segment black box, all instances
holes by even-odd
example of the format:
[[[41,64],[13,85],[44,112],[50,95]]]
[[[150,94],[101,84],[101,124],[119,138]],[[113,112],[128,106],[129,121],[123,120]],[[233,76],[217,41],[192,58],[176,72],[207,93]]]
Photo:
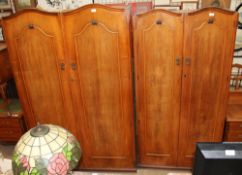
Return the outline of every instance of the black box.
[[[227,143],[223,142],[224,143],[197,143],[194,166],[193,171],[193,175],[242,175],[242,143],[235,142],[231,142]]]

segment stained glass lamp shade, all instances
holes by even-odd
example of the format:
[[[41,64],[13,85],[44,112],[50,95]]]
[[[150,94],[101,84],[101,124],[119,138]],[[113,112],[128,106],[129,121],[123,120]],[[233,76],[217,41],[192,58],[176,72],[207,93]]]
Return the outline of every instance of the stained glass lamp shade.
[[[63,128],[58,126],[47,124],[49,125],[39,125],[26,133],[21,137],[15,148],[12,160],[13,171],[15,175],[63,175],[67,174],[76,167],[81,156],[81,151],[80,146],[77,140],[70,132]]]

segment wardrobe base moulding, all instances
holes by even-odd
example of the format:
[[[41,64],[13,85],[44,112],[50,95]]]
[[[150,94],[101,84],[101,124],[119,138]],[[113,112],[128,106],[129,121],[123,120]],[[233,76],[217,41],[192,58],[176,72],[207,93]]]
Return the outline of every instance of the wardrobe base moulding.
[[[137,168],[148,168],[161,169],[165,169],[180,170],[191,170],[192,169],[191,165],[190,167],[185,167],[177,166],[173,165],[175,166],[165,166],[159,165],[161,166],[157,165],[153,165],[143,164],[138,163],[137,166]]]

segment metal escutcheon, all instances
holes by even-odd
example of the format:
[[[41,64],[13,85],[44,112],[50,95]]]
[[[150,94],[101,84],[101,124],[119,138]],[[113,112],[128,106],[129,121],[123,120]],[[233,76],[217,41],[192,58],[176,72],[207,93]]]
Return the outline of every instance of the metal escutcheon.
[[[77,64],[75,63],[71,63],[71,68],[72,70],[76,70],[77,68]]]
[[[93,25],[97,25],[98,24],[96,20],[92,19],[94,20],[91,20],[91,24]]]
[[[191,58],[185,58],[185,65],[190,65],[191,63]]]
[[[34,29],[34,25],[32,24],[28,24],[28,28],[30,29]]]
[[[162,23],[162,21],[161,20],[157,20],[156,23],[157,25],[161,25]]]
[[[65,64],[64,63],[60,63],[60,67],[62,71],[65,70]]]
[[[176,58],[176,65],[180,65],[180,58]]]

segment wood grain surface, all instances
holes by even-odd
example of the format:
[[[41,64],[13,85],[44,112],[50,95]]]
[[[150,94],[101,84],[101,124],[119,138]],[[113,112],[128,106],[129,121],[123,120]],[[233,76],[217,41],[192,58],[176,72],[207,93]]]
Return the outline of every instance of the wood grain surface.
[[[12,67],[28,128],[35,126],[37,122],[57,124],[69,129],[79,140],[83,149],[83,157],[80,163],[82,169],[115,170],[131,170],[135,168],[134,108],[133,99],[131,47],[130,42],[130,26],[129,19],[124,11],[98,5],[89,5],[73,11],[59,14],[42,12],[34,10],[26,10],[3,20],[4,33],[8,47]],[[183,15],[161,10],[157,10],[138,16],[134,20],[135,88],[137,104],[137,125],[139,156],[139,165],[150,166],[168,166],[191,167],[196,142],[222,141],[228,98],[229,84],[235,37],[236,26],[238,17],[236,13],[214,8],[207,8],[202,10]]]
[[[60,125],[70,130],[80,141],[83,151],[83,157],[80,163],[81,168],[90,169],[133,169],[135,165],[134,121],[131,66],[129,26],[129,19],[124,11],[110,8],[100,5],[89,5],[77,10],[63,14],[41,12],[36,10],[26,10],[4,20],[3,24],[5,33],[4,32],[10,53],[10,58],[21,102],[24,109],[25,116],[29,129],[38,123],[50,123]]]
[[[33,10],[27,10],[5,19],[3,23],[6,41],[9,50],[10,60],[12,66],[19,95],[23,107],[28,128],[35,126],[37,122],[42,123],[50,123],[63,126],[75,133],[74,128],[76,128],[69,125],[68,120],[74,120],[73,116],[68,111],[67,107],[70,108],[71,106],[69,102],[66,88],[64,83],[66,80],[62,70],[60,68],[60,64],[65,61],[64,55],[62,34],[58,17],[56,14],[50,14]]]
[[[171,166],[176,164],[178,139],[180,108],[181,85],[182,63],[182,50],[183,28],[183,18],[182,14],[178,14],[162,10],[157,10],[136,17],[134,21],[135,72],[136,88],[137,116],[138,138],[140,159],[138,164],[146,166],[158,166],[160,165]]]
[[[93,168],[97,169],[110,168],[115,169],[129,168],[131,169],[135,167],[134,119],[133,106],[131,64],[129,26],[129,22],[123,10],[114,9],[98,5],[89,5],[78,10],[63,14],[63,24],[65,37],[66,55],[70,65],[76,65],[70,69],[70,77],[71,95],[73,102],[79,134],[80,141],[85,152],[82,162],[82,168]]]
[[[183,70],[182,95],[179,141],[179,145],[178,166],[192,166],[192,162],[194,155],[196,142],[211,142],[222,141],[223,132],[227,108],[229,92],[229,85],[235,37],[236,25],[238,17],[237,13],[227,11],[220,9],[212,8],[208,8],[196,12],[190,13],[185,16],[184,24],[184,51],[183,49],[184,58],[190,60],[187,65],[185,60]]]

